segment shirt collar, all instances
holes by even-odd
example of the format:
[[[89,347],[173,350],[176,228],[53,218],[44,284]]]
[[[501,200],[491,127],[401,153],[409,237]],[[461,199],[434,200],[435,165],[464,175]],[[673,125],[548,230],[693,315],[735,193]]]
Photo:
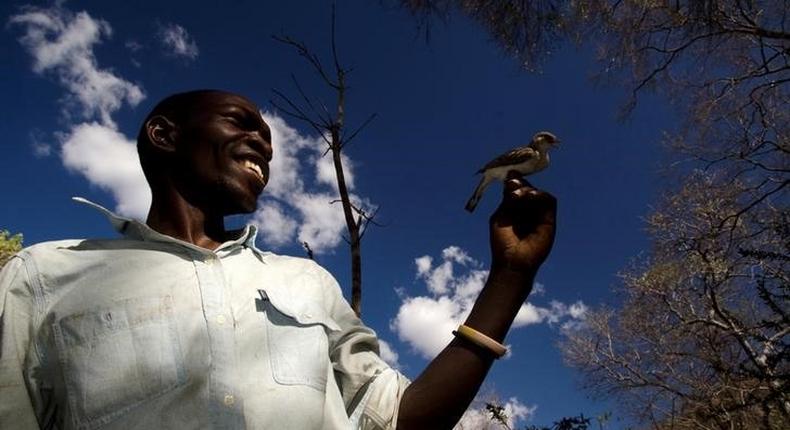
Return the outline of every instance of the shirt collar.
[[[227,241],[219,246],[216,250],[212,251],[158,232],[148,226],[144,223],[134,219],[121,216],[98,204],[81,197],[72,197],[73,201],[84,204],[97,210],[105,215],[114,229],[127,238],[147,241],[166,242],[175,243],[186,247],[203,255],[214,253],[228,252],[239,246],[246,246],[253,250],[261,259],[268,253],[260,250],[255,244],[258,231],[257,227],[253,225],[248,225],[241,229],[237,238],[232,240]]]

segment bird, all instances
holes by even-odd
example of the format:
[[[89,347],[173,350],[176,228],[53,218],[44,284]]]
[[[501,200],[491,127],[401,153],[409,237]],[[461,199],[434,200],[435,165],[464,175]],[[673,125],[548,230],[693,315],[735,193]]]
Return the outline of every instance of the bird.
[[[529,144],[515,148],[495,158],[480,169],[477,173],[483,175],[473,194],[466,204],[465,208],[468,212],[473,212],[480,200],[484,191],[493,181],[498,180],[504,181],[511,170],[525,176],[545,169],[549,164],[549,156],[548,151],[559,144],[560,140],[553,134],[547,131],[542,131],[535,134]]]

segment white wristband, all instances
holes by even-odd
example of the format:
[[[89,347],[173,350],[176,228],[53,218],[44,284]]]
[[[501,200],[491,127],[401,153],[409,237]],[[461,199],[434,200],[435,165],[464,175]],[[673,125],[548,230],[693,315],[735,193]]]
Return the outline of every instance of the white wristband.
[[[474,329],[465,325],[461,324],[456,331],[452,331],[454,335],[463,337],[465,339],[477,345],[490,351],[499,358],[505,355],[508,349],[502,344],[496,341]]]

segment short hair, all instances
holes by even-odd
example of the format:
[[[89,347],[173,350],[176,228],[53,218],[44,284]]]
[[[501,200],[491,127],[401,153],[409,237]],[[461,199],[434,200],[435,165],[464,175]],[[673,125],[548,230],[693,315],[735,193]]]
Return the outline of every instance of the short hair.
[[[179,125],[184,123],[187,118],[193,113],[193,109],[197,104],[198,101],[208,95],[220,93],[227,93],[226,91],[211,89],[201,89],[184,92],[174,94],[166,97],[157,103],[143,121],[139,130],[137,138],[137,150],[143,172],[149,183],[152,181],[155,167],[158,163],[156,163],[156,154],[154,153],[152,145],[148,137],[147,124],[152,117],[159,116],[163,116],[175,124]]]

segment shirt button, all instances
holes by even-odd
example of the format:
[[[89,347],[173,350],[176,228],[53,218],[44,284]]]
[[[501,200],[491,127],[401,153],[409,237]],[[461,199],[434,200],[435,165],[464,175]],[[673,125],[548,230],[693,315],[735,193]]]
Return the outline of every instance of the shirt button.
[[[229,394],[226,394],[224,397],[223,401],[225,405],[229,407],[233,405],[235,403],[235,399],[233,395]]]
[[[225,323],[226,319],[224,315],[220,315],[216,318],[216,322],[220,325],[222,325]]]

